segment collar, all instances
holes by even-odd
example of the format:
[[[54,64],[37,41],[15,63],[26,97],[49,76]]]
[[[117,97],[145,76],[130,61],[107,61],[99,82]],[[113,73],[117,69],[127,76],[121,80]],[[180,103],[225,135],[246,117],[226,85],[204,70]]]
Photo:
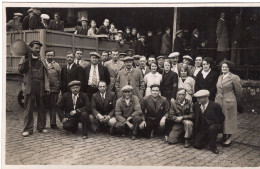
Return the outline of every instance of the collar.
[[[209,103],[209,101],[205,104],[204,105],[205,109],[206,109]],[[201,109],[202,107],[202,103],[200,107]]]
[[[79,97],[79,93],[75,95],[75,94],[72,93],[72,98],[74,96]]]
[[[131,68],[130,71],[131,73],[133,70],[133,68]],[[127,73],[128,71],[127,67],[126,69],[125,69]]]
[[[100,91],[101,98],[102,96],[103,94],[105,98],[106,94],[106,91],[102,94]]]
[[[74,61],[71,65],[67,64],[67,68],[70,68],[71,69],[74,63]]]
[[[228,73],[224,75],[223,73],[223,79],[224,79],[229,76],[230,72],[228,72]]]
[[[54,60],[50,63],[47,61],[47,58],[46,61],[47,64],[54,64],[56,62]]]
[[[203,69],[202,72],[203,74],[207,74],[211,71],[211,67],[208,72],[205,72]]]
[[[225,21],[223,18],[220,18],[220,20]]]
[[[196,34],[193,35],[198,38],[198,35]]]
[[[184,98],[183,102],[180,102],[178,101],[176,102],[182,106],[184,106],[184,105],[186,102]]]

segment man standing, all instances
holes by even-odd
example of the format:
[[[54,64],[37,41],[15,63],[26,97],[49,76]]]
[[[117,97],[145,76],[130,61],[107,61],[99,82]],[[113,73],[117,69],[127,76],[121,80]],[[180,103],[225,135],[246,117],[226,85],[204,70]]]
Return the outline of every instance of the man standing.
[[[88,94],[90,101],[91,99],[93,94],[99,91],[98,88],[98,82],[101,81],[105,81],[108,86],[110,83],[110,76],[107,68],[98,63],[100,58],[100,55],[96,52],[91,52],[90,55],[91,64],[86,67],[85,72],[85,89],[84,91]]]
[[[83,85],[84,79],[84,71],[82,67],[74,63],[75,58],[73,53],[72,52],[68,52],[66,56],[67,65],[63,66],[61,70],[61,91],[63,95],[65,92],[69,92],[70,90],[68,86],[68,84],[72,81],[76,80],[81,82]]]
[[[168,114],[170,110],[170,106],[169,103],[165,97],[159,95],[160,91],[160,86],[155,84],[156,85],[151,85],[151,95],[144,97],[141,102],[141,107],[143,114],[142,120],[143,118],[143,120],[141,124],[140,123],[140,128],[143,132],[147,138],[151,138],[151,132],[159,126],[161,127],[159,128],[164,128],[165,126],[166,117]]]
[[[193,113],[193,105],[191,100],[188,100],[184,97],[186,97],[186,90],[183,88],[179,88],[177,92],[176,99],[177,100],[172,99],[171,102],[171,112],[166,122],[167,123],[171,121],[175,122],[174,123],[171,131],[170,132],[168,142],[170,144],[174,144],[180,141],[183,137],[183,135],[185,139],[185,143],[184,147],[189,149],[190,145],[190,139],[192,135],[193,127],[193,122],[192,122],[194,114]]]
[[[220,18],[217,24],[216,34],[217,36],[217,42],[218,46],[217,49],[218,55],[216,61],[217,64],[226,59],[227,59],[228,43],[228,32],[225,19],[225,13],[223,12],[221,12]]]
[[[84,70],[89,64],[89,62],[84,60],[83,58],[82,60],[83,54],[83,50],[81,49],[76,49],[75,52],[75,58],[74,62],[78,65],[82,67]]]
[[[108,90],[107,91],[107,87],[106,82],[102,81],[99,81],[98,86],[99,92],[95,93],[92,98],[91,102],[92,108],[92,115],[90,115],[90,119],[92,127],[91,128],[97,133],[101,130],[106,131],[106,129],[110,126],[114,126],[116,122],[115,115],[116,96],[115,93]]]
[[[87,139],[88,137],[87,128],[88,130],[89,115],[91,111],[91,105],[88,97],[85,93],[81,92],[80,93],[80,88],[81,82],[79,81],[71,81],[68,85],[70,88],[70,92],[65,93],[58,104],[59,110],[58,114],[61,122],[62,122],[64,131],[65,130],[70,131],[74,133],[78,131],[78,125],[79,121],[81,121],[83,130],[83,139]]]
[[[102,51],[101,56],[101,58],[100,62],[103,67],[105,63],[105,62],[109,60],[109,55],[108,51]]]
[[[60,19],[60,15],[59,13],[55,13],[54,16],[54,20],[51,20],[49,25],[49,29],[52,30],[59,31],[63,32],[64,30],[64,21],[61,21]]]
[[[55,56],[55,52],[52,50],[46,50],[45,53],[46,60],[48,73],[49,77],[50,90],[50,94],[48,98],[48,104],[45,106],[49,108],[50,116],[50,125],[52,129],[56,129],[58,128],[56,124],[56,116],[57,106],[58,96],[60,91],[61,77],[61,68],[59,64],[53,60]]]
[[[198,73],[202,68],[202,56],[197,56],[195,59],[195,65],[193,69],[192,69],[190,73],[192,74],[191,78],[192,77],[195,79]]]
[[[163,69],[164,67],[164,63],[165,57],[163,56],[159,56],[157,57],[158,67],[159,69]]]
[[[41,29],[42,27],[42,25],[40,16],[41,12],[40,9],[36,8],[33,8],[33,15],[30,17],[29,22],[29,29],[32,30],[37,29]]]
[[[32,41],[29,45],[32,49],[33,53],[28,53],[20,59],[18,70],[19,72],[24,75],[22,88],[25,95],[25,100],[24,123],[24,127],[22,135],[25,137],[33,133],[34,120],[33,113],[34,106],[36,101],[37,109],[38,109],[37,128],[38,131],[44,133],[48,133],[48,130],[45,129],[46,123],[46,114],[44,102],[43,97],[50,92],[49,80],[46,63],[40,59],[40,51],[42,44],[38,41]]]
[[[27,11],[28,15],[25,16],[22,23],[22,29],[25,30],[29,30],[29,21],[31,16],[33,16],[33,9],[31,8]]]
[[[156,31],[156,35],[152,36],[152,54],[156,56],[154,57],[158,57],[160,54],[160,53],[162,42],[162,33],[161,29],[157,29]]]
[[[240,58],[241,50],[239,49],[241,46],[243,34],[243,27],[241,21],[241,17],[239,14],[235,16],[235,24],[232,34],[232,42],[231,57],[231,61],[237,65],[241,64],[240,63]]]
[[[21,31],[22,29],[22,20],[23,14],[21,13],[14,13],[14,15],[13,19],[9,20],[6,25],[7,31]]]
[[[142,72],[143,77],[151,71],[147,65],[147,61],[145,56],[141,56],[140,60],[139,60],[141,72]]]
[[[143,35],[141,35],[140,38],[141,39],[137,41],[135,47],[135,54],[138,55],[142,55],[147,56],[147,47],[145,43],[145,36]]]
[[[162,37],[162,44],[160,52],[161,55],[168,56],[172,51],[172,46],[170,34],[171,30],[168,26],[165,30],[165,33]]]
[[[205,144],[209,142],[210,149],[213,153],[218,154],[219,154],[219,150],[217,149],[216,142],[217,136],[219,131],[221,131],[223,127],[222,126],[225,119],[225,117],[223,113],[220,105],[209,100],[209,96],[210,94],[208,90],[200,90],[194,94],[194,97],[196,97],[198,101],[198,102],[194,104],[194,141],[193,146],[198,149],[202,149]]]
[[[122,94],[123,93],[122,97],[121,97],[117,100],[115,110],[115,114],[117,122],[116,121],[115,127],[116,131],[122,134],[123,137],[129,130],[132,131],[132,138],[133,140],[136,139],[137,132],[138,126],[141,123],[141,119],[142,113],[138,97],[134,95],[132,95],[133,87],[128,85],[125,85],[121,90]]]
[[[84,35],[88,35],[88,29],[89,31],[88,23],[88,19],[84,17],[82,17],[81,20],[81,25],[83,26],[80,26],[76,27],[76,32],[75,30],[74,34]]]
[[[172,71],[176,73],[177,73],[178,77],[179,75],[180,65],[178,64],[180,53],[178,52],[174,52],[172,53],[167,57],[169,58],[172,65],[171,68],[172,66],[171,71]]]
[[[118,49],[112,49],[112,53],[111,55],[112,59],[109,61],[105,62],[104,66],[107,67],[108,70],[110,75],[110,83],[108,89],[111,91],[115,91],[115,84],[116,78],[118,74],[119,71],[125,68],[124,62],[119,60],[119,53]]]
[[[176,37],[174,41],[174,52],[178,52],[180,56],[183,56],[185,53],[185,47],[184,47],[182,38],[183,36],[183,32],[182,30],[178,30],[176,33]]]
[[[142,74],[140,70],[133,67],[133,58],[128,56],[124,58],[125,68],[120,71],[119,72],[116,81],[115,86],[118,99],[122,95],[121,90],[125,85],[129,85],[133,87],[133,94],[137,96],[140,99],[142,99],[144,94],[145,86],[144,80]]]
[[[50,19],[49,15],[45,14],[41,14],[40,18],[41,17],[42,28],[40,29],[49,29],[48,20]]]
[[[136,68],[140,69],[140,55],[135,55],[133,56],[134,60],[134,66],[133,64],[134,68]]]

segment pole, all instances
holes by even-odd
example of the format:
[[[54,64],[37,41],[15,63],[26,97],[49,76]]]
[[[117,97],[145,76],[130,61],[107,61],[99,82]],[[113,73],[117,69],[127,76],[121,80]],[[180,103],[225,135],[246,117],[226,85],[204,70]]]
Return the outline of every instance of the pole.
[[[173,28],[172,43],[172,51],[174,51],[174,41],[176,36],[177,26],[177,7],[174,7],[174,11],[173,22]]]

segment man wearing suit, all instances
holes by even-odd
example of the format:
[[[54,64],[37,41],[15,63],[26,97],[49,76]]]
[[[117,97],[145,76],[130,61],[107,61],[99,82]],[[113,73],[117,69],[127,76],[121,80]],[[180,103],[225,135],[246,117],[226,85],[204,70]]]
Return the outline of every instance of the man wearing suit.
[[[185,53],[185,47],[184,47],[182,38],[183,36],[183,32],[182,30],[178,30],[176,33],[176,37],[174,41],[174,52],[179,52],[182,57]]]
[[[68,84],[68,87],[69,85],[71,91],[64,94],[58,104],[59,109],[58,113],[60,120],[61,121],[63,125],[63,129],[75,133],[78,129],[78,125],[79,121],[81,121],[83,130],[83,139],[87,139],[88,135],[87,131],[88,127],[89,115],[91,111],[91,105],[87,95],[85,93],[81,92],[80,93],[80,88],[81,82],[79,81],[73,81]]]
[[[75,52],[75,58],[74,62],[78,65],[82,67],[84,70],[89,64],[90,63],[82,59],[83,54],[83,50],[81,49],[76,49]]]
[[[140,60],[139,60],[141,72],[142,72],[143,77],[151,71],[147,65],[147,61],[145,56],[141,56]]]
[[[40,9],[36,8],[33,8],[33,14],[29,19],[29,29],[32,30],[37,29],[41,29],[42,27],[41,19],[40,16],[41,12]]]
[[[142,122],[139,126],[147,138],[151,138],[151,136],[152,130],[156,129],[159,125],[161,129],[165,127],[166,118],[169,113],[170,109],[170,106],[168,100],[164,97],[159,95],[160,91],[160,86],[155,84],[153,85],[151,85],[151,95],[149,95],[143,98],[141,102],[141,108],[143,113]]]
[[[136,139],[137,132],[138,126],[141,122],[141,119],[142,113],[138,97],[134,95],[132,95],[133,87],[128,85],[125,85],[121,90],[123,94],[122,97],[117,100],[115,110],[115,114],[117,122],[116,121],[115,127],[116,131],[122,134],[123,137],[130,129],[132,132],[132,138],[133,140]]]
[[[54,20],[51,20],[49,25],[49,29],[52,30],[59,31],[63,32],[64,30],[64,21],[61,21],[60,19],[60,15],[59,13],[55,13],[54,16]]]
[[[180,53],[178,52],[174,52],[172,53],[167,57],[169,58],[172,65],[171,66],[171,71],[176,72],[179,77],[179,71],[181,67],[180,68],[180,64],[178,64]]]
[[[116,78],[120,70],[124,69],[125,67],[124,62],[119,60],[119,53],[118,49],[112,49],[112,53],[111,55],[112,59],[109,61],[105,62],[104,66],[107,67],[108,70],[110,75],[110,83],[108,89],[111,91],[115,91],[115,84]]]
[[[119,72],[116,81],[115,85],[117,96],[118,98],[122,96],[121,90],[125,85],[129,85],[133,87],[133,94],[137,96],[140,99],[144,98],[143,97],[144,92],[145,88],[145,84],[144,79],[140,70],[133,67],[133,58],[128,56],[124,58],[125,67],[127,68],[120,70]]]
[[[92,108],[92,115],[90,115],[90,119],[92,127],[91,128],[97,133],[101,130],[105,131],[109,126],[114,126],[116,122],[115,116],[114,114],[116,101],[116,97],[115,93],[108,90],[107,91],[107,87],[106,82],[102,81],[99,81],[98,86],[99,91],[93,95],[91,102]]]
[[[92,98],[93,94],[99,91],[98,88],[98,82],[101,81],[105,81],[108,86],[110,83],[110,76],[107,68],[98,63],[100,58],[100,55],[96,52],[91,52],[90,55],[91,64],[86,67],[85,72],[85,84],[84,91],[88,94],[90,101]]]
[[[222,111],[222,109],[220,105],[209,100],[209,98],[208,98],[210,94],[208,90],[200,90],[194,94],[194,97],[196,97],[198,101],[198,102],[194,104],[194,109],[193,107],[194,113],[194,141],[193,146],[198,149],[202,149],[205,144],[209,143],[210,149],[213,153],[218,154],[219,154],[219,150],[217,149],[216,142],[217,137],[218,133],[222,130],[223,123],[225,119],[225,117]]]
[[[200,49],[199,49],[201,46],[199,38],[199,32],[197,28],[193,30],[191,39],[190,40],[191,52],[191,56],[194,60],[195,58],[195,57],[201,54]]]
[[[67,65],[62,68],[61,71],[61,91],[63,95],[65,92],[69,92],[70,90],[68,86],[69,83],[74,80],[78,80],[79,81],[83,84],[84,80],[84,72],[83,68],[74,63],[74,58],[75,60],[74,54],[72,52],[68,52],[66,56]]]
[[[22,29],[25,30],[29,30],[29,24],[30,16],[31,18],[34,14],[33,13],[33,9],[31,8],[27,11],[28,15],[25,16],[22,23]]]

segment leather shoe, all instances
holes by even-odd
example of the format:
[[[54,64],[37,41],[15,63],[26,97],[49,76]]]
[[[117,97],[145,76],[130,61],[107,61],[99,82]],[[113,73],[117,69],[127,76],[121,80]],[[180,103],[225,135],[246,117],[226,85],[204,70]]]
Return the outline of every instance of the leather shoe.
[[[135,140],[136,138],[136,136],[134,134],[132,137],[132,140]]]
[[[223,142],[225,143],[221,143],[221,146],[224,147],[228,147],[232,144],[232,140],[228,143]]]
[[[54,129],[58,129],[58,126],[56,125],[51,125],[51,128]]]
[[[50,132],[46,129],[42,129],[40,130],[38,131],[45,134]]]
[[[33,133],[31,132],[26,131],[22,133],[23,137],[27,137],[28,136]]]
[[[82,139],[87,139],[88,137],[88,135],[84,135],[83,134]]]
[[[185,148],[189,148],[190,147],[190,143],[189,140],[185,140],[184,148],[185,146]]]
[[[215,154],[219,154],[219,150],[216,148],[210,150]]]

